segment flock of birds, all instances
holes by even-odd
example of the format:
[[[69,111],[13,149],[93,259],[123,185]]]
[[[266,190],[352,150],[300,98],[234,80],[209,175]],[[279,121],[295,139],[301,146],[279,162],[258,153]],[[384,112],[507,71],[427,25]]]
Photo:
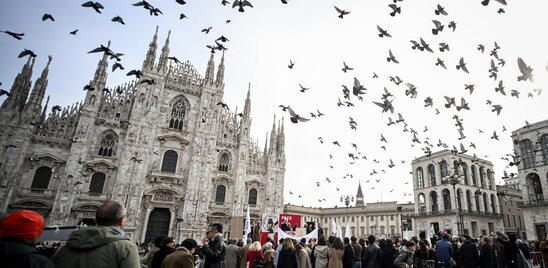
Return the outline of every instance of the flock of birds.
[[[473,142],[463,143],[466,138],[463,119],[457,114],[453,116],[460,143],[451,147],[440,139],[435,143],[427,135],[429,129],[426,125],[423,130],[417,130],[409,125],[401,113],[397,112],[397,117],[388,116],[387,127],[400,126],[403,133],[409,133],[411,147],[420,147],[424,154],[430,155],[433,149],[447,148],[451,150],[454,160],[458,160],[460,154],[465,154],[469,148],[477,148]],[[359,103],[365,103],[364,98],[368,90],[358,78],[354,77],[352,87],[342,84],[342,91],[336,105],[342,109],[356,106]],[[499,54],[500,46],[495,42],[489,54],[490,66],[488,73],[489,79],[499,80],[494,92],[503,96],[508,96],[503,80],[499,78],[499,70],[505,66],[506,62]],[[430,53],[443,53],[450,52],[450,44],[441,42],[436,45],[427,42],[423,37],[410,41],[412,50]],[[287,105],[279,105],[283,112],[288,112],[290,121],[295,124],[303,123],[326,116],[319,109],[306,115],[297,113],[295,109]],[[381,98],[370,102],[380,108],[380,112],[393,114],[397,110],[394,106],[395,93],[384,87]],[[124,54],[112,49],[109,45],[100,45],[87,53],[102,53],[115,60],[112,66],[112,72],[125,69],[121,62]],[[373,157],[370,162],[373,167],[369,173],[371,177],[385,173],[399,164],[405,164],[404,160],[388,159],[385,163]],[[450,111],[470,110],[470,106],[466,98],[457,99],[451,96],[444,96],[443,107]],[[415,85],[396,76],[389,76],[389,81],[397,86],[402,84],[406,87],[405,96],[412,100],[418,98],[419,90]],[[365,153],[360,151],[357,143],[352,141],[350,150],[345,152],[349,164],[353,165],[359,161],[370,161]],[[457,31],[457,24],[453,19],[445,25],[440,18],[432,19],[433,27],[430,32],[435,36],[448,29]],[[521,73],[517,80],[533,82],[533,69],[521,58],[517,58],[517,64]],[[230,5],[239,12],[245,12],[254,6],[249,0],[237,0],[231,1],[221,0],[220,4],[224,6]],[[130,4],[134,7],[142,8],[151,16],[163,15],[163,11],[149,2],[144,0]],[[207,47],[213,53],[226,50],[229,39],[223,35],[213,40]],[[140,84],[152,85],[157,82],[137,69],[127,71],[127,76],[134,76]],[[394,17],[402,13],[402,0],[390,0],[388,16]],[[80,5],[87,8],[101,15],[104,7],[100,2],[88,1]],[[431,107],[436,115],[440,113],[439,106],[435,106],[433,97],[426,96],[423,100],[425,108]],[[515,166],[520,160],[519,152],[514,152],[501,158],[509,161],[509,166]],[[321,136],[316,139],[321,144],[330,144],[342,149],[344,145],[337,139],[329,140]],[[388,28],[377,25],[378,38],[394,38]],[[463,57],[454,65],[456,70],[468,74],[467,60]],[[326,184],[333,185],[336,178],[328,177],[314,181],[315,186],[319,188]],[[485,100],[491,111],[499,115],[503,109],[502,105],[496,104],[491,100]],[[434,9],[434,15],[438,17],[449,16],[449,11],[439,4]],[[392,64],[401,64],[396,54],[389,48],[386,62]],[[341,19],[350,15],[352,11],[334,6],[336,16]],[[84,91],[100,90],[107,92],[114,90],[120,93],[120,88],[111,89],[107,88],[97,89],[90,84],[83,86]],[[379,136],[380,149],[386,151],[389,141],[381,132]],[[1,31],[18,40],[24,39],[25,34],[6,30]],[[433,65],[446,70],[450,66],[438,56]],[[350,130],[357,130],[358,122],[349,115],[347,124]],[[33,51],[25,48],[17,57],[38,57]],[[347,173],[340,178],[342,183],[333,186],[337,192],[346,179],[354,178],[354,174]],[[343,61],[341,70],[345,73],[350,73],[355,69]],[[41,20],[55,22],[53,14],[44,13]],[[125,25],[124,19],[116,14],[110,21]],[[465,84],[464,89],[473,95],[475,84]],[[299,92],[305,94],[311,88],[298,84]],[[476,49],[483,55],[486,50],[486,45],[478,44]],[[519,98],[520,91],[510,90],[510,97]],[[541,95],[542,89],[534,89],[528,96]],[[296,61],[289,59],[288,69],[295,69]],[[207,26],[200,31],[208,35],[213,26]],[[495,129],[490,138],[497,141],[499,135]],[[188,18],[187,14],[181,13],[177,16],[181,20]],[[52,112],[61,111],[61,107],[56,105],[52,107]],[[135,155],[131,160],[140,164],[142,160]],[[176,63],[180,62],[177,57],[171,56],[167,58]],[[228,104],[219,101],[218,106],[228,109]],[[289,190],[290,197],[295,194],[301,199],[304,193],[296,194]],[[185,0],[174,0],[179,5],[186,5]],[[516,175],[505,171],[503,178]],[[0,95],[10,95],[7,91],[0,89]],[[485,0],[480,3],[485,6],[490,4],[490,0]],[[506,0],[495,0],[502,5],[507,5]],[[78,29],[74,29],[69,35],[78,35]],[[329,160],[335,159],[334,153],[329,153]],[[379,79],[379,75],[372,73],[372,79]],[[505,9],[499,8],[498,13],[503,14]],[[281,0],[281,4],[288,4],[288,0]],[[380,183],[382,179],[376,178],[374,183]],[[330,164],[329,169],[335,169],[334,164]],[[327,202],[324,197],[317,202]],[[376,190],[376,184],[368,189]],[[404,192],[405,197],[413,194]],[[228,19],[224,22],[228,24],[232,21]],[[501,131],[507,131],[503,125]],[[478,133],[485,133],[480,128]]]

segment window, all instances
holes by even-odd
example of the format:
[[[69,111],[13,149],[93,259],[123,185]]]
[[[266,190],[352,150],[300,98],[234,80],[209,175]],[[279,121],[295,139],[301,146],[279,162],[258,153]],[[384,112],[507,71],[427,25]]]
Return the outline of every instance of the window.
[[[477,186],[477,170],[475,165],[473,165],[471,166],[471,170],[472,182],[473,186]]]
[[[421,192],[418,196],[419,210],[420,213],[425,213],[426,211],[425,199],[425,195],[422,193]]]
[[[161,170],[163,172],[175,173],[178,159],[178,153],[172,150],[169,150],[164,153],[164,155]]]
[[[489,212],[488,201],[488,197],[486,193],[483,193],[483,197],[484,209],[485,212]]]
[[[512,215],[513,219],[514,227],[517,227],[516,221],[516,217],[515,216],[517,215]]]
[[[50,179],[52,175],[52,169],[48,167],[44,166],[37,169],[34,176],[31,187],[33,189],[38,189],[45,190],[48,188]]]
[[[535,166],[535,152],[534,150],[532,141],[528,139],[525,139],[520,142],[520,145],[522,154],[522,158],[524,163],[524,167],[526,168],[530,168]]]
[[[428,167],[428,175],[431,188],[432,186],[436,186],[435,166],[433,164],[429,164]]]
[[[521,229],[522,226],[521,221],[521,217],[522,216],[518,215],[518,220],[519,226]]]
[[[92,175],[92,176],[89,187],[89,193],[92,194],[100,194],[102,193],[106,177],[105,173],[97,172]]]
[[[371,216],[371,221],[374,221],[375,219],[375,217],[373,216]]]
[[[445,211],[447,211],[451,210],[451,198],[450,193],[448,189],[443,189],[442,192],[444,208]]]
[[[465,185],[469,185],[468,176],[467,164],[463,162],[462,164],[461,162],[463,176],[464,178],[464,183]]]
[[[112,133],[107,133],[103,135],[99,144],[98,152],[97,154],[101,156],[105,156],[110,157],[114,155],[115,155],[116,144],[117,142],[117,137]]]
[[[169,128],[175,129],[178,130],[182,130],[183,128],[184,122],[184,118],[186,114],[186,110],[187,108],[185,102],[181,99],[173,104],[171,116],[169,123]]]
[[[433,191],[431,193],[430,191],[431,207],[431,211],[434,212],[438,212],[438,207],[437,192]]]
[[[526,176],[526,183],[528,190],[528,194],[529,192],[531,200],[535,203],[542,202],[544,198],[543,193],[543,191],[539,175],[535,173],[531,173]]]
[[[494,194],[491,194],[491,211],[494,213],[498,212],[496,210],[496,199]]]
[[[394,219],[394,215],[390,215],[390,220],[393,221]]]
[[[459,175],[460,173],[460,163],[456,160],[453,162],[454,166],[454,173],[455,175]]]
[[[444,160],[442,160],[439,165],[440,167],[440,172],[441,178],[442,180],[448,176],[448,171],[447,162]]]
[[[472,205],[471,194],[470,190],[468,190],[466,191],[466,195],[467,207],[468,211],[472,211]]]
[[[390,234],[393,235],[395,234],[395,226],[391,225],[393,226],[390,226]]]
[[[380,232],[381,234],[385,234],[385,226],[381,226],[380,228]]]
[[[548,134],[546,134],[542,136],[540,140],[540,144],[542,149],[543,158],[545,166],[546,165],[548,165]]]
[[[252,205],[256,205],[257,203],[257,190],[253,188],[251,190],[250,188],[248,200],[248,204]]]
[[[424,176],[422,167],[418,167],[416,171],[417,181],[417,188],[420,189],[424,188]]]
[[[220,156],[219,159],[219,163],[218,170],[220,171],[227,172],[229,171],[230,161],[230,157],[228,153],[227,152],[223,152]]]
[[[483,167],[481,167],[479,168],[480,184],[481,188],[485,188],[486,187],[485,176],[485,172]]]
[[[382,221],[384,220],[384,216],[382,214],[380,217],[381,222]]]
[[[490,169],[487,169],[486,174],[487,179],[488,189],[493,190],[493,188],[492,173]]]
[[[225,201],[226,187],[223,185],[218,185],[216,190],[215,201],[217,203],[224,203]]]

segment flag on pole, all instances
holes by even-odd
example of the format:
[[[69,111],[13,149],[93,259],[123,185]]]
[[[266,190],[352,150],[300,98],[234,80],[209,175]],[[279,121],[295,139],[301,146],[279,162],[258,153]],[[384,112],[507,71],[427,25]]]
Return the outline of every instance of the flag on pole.
[[[247,243],[248,234],[251,233],[251,229],[250,216],[249,208],[248,206],[247,210],[245,222],[244,229],[243,241],[244,245]]]
[[[334,218],[332,219],[331,230],[331,235],[335,236],[337,233],[337,225]]]

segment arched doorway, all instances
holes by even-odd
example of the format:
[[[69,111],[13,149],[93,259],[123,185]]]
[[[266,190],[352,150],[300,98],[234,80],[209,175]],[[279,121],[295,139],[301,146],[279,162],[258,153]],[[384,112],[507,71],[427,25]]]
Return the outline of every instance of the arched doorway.
[[[154,208],[151,212],[149,216],[146,233],[145,240],[145,245],[152,241],[159,236],[167,236],[169,231],[171,216],[170,210],[167,208]]]

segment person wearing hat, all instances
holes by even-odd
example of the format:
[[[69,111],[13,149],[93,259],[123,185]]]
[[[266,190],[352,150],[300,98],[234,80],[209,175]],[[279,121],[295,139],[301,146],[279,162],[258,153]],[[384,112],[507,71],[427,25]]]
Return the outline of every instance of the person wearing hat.
[[[160,268],[195,268],[195,259],[193,255],[197,246],[197,243],[194,239],[188,238],[181,243],[180,247],[177,248],[175,252],[168,255],[163,261]]]
[[[439,240],[436,244],[436,258],[439,264],[454,265],[455,263],[456,262],[452,259],[453,253],[453,248],[451,244],[448,240],[449,239],[449,235],[445,233],[441,235],[441,240]]]
[[[223,267],[224,263],[224,259],[226,251],[224,243],[220,234],[222,232],[222,228],[219,224],[216,224],[209,226],[206,232],[206,236],[203,240],[202,252],[205,257],[204,264],[204,268],[218,268]]]
[[[27,210],[12,213],[7,217],[0,221],[0,254],[1,266],[8,268],[44,267],[51,268],[55,267],[53,262],[45,256],[40,254],[34,246],[34,240],[40,236],[44,229],[44,219],[39,213]]]
[[[52,258],[58,268],[70,268],[75,267],[84,268],[88,267],[97,268],[112,268],[116,267],[125,268],[137,268],[141,267],[137,246],[128,237],[122,229],[126,220],[126,210],[119,202],[106,202],[99,207],[96,213],[96,220],[97,226],[92,226],[80,229],[71,233],[65,246],[60,249]]]

